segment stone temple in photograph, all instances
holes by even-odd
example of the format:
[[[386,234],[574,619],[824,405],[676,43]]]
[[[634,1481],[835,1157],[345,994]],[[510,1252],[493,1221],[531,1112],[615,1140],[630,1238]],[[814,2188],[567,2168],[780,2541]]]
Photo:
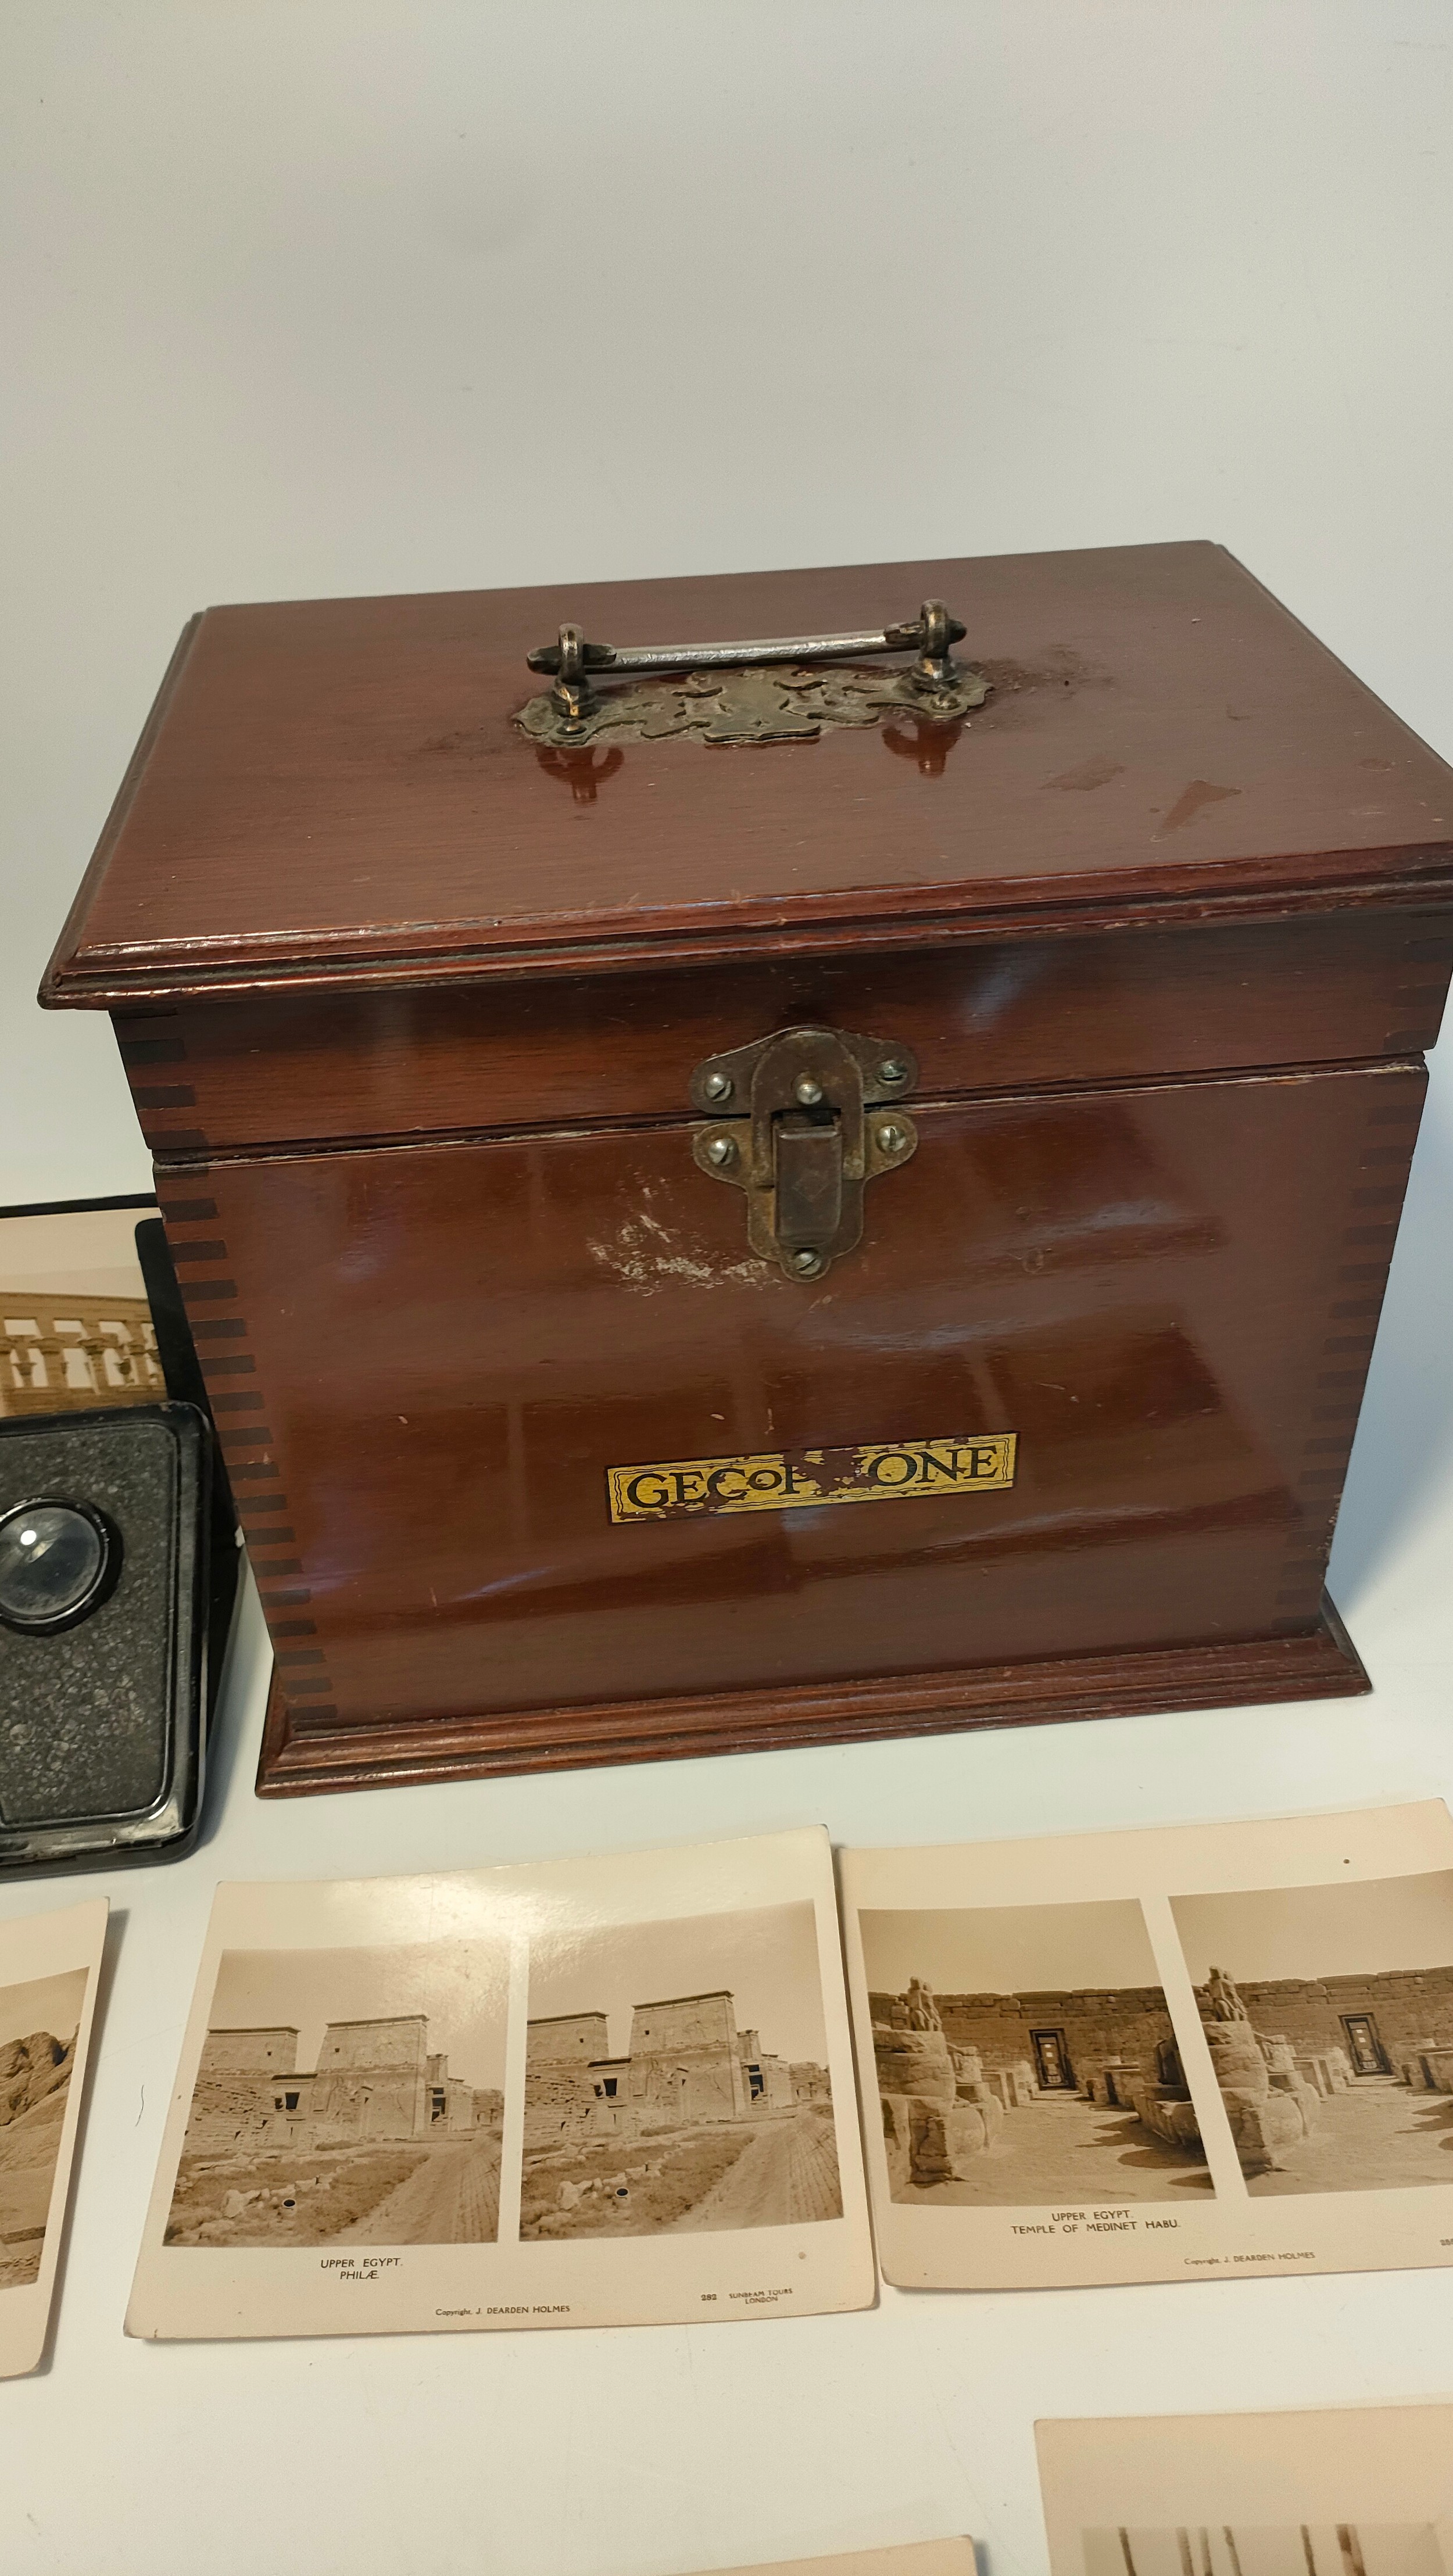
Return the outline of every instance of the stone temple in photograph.
[[[1159,1987],[936,1995],[925,1981],[913,1977],[905,1994],[872,1993],[870,2005],[891,2188],[915,2191],[968,2182],[985,2171],[977,2161],[1000,2146],[1023,2156],[1030,2140],[1013,2115],[1041,2105],[1080,2104],[1133,2119],[1150,2158],[1172,2165],[1182,2153],[1200,2162],[1199,2129],[1163,1992]],[[1071,2172],[1081,2171],[1090,2197],[1127,2192],[1123,2143],[1103,2120],[1072,2139],[1067,2131],[1041,2145],[1045,2187],[1054,2197],[1069,2196]],[[1036,2197],[1029,2187],[1007,2183],[1002,2198]],[[1063,2151],[1064,2173],[1052,2170],[1056,2145]]]
[[[808,2062],[790,2062],[762,2048],[757,2030],[737,2030],[733,1993],[718,1991],[635,2004],[627,2055],[611,2056],[606,2014],[599,2011],[533,2019],[528,2024],[525,2135],[526,2151],[572,2138],[628,2137],[719,2121],[742,2121],[831,2098],[827,2068]]]
[[[428,2022],[422,2014],[328,2023],[313,2070],[298,2069],[299,2029],[289,2026],[212,2029],[206,2035],[189,2115],[184,2154],[209,2153],[254,2147],[292,2147],[302,2152],[369,2141],[424,2140],[499,2125],[502,2103],[500,2092],[471,2087],[450,2075],[444,2054],[430,2052]]]
[[[1448,2111],[1429,2104],[1421,2115],[1413,2114],[1407,2095],[1453,2094],[1453,1967],[1318,1979],[1233,1980],[1214,1966],[1196,1999],[1239,2159],[1248,2181],[1300,2174],[1308,2188],[1364,2188],[1449,2180],[1445,2140],[1453,2134]]]

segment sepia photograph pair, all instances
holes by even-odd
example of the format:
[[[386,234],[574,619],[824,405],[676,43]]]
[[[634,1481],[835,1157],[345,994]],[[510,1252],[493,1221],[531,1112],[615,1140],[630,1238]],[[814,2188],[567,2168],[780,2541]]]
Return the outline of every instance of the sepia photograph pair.
[[[846,1852],[842,1868],[869,2163],[884,2276],[903,2287],[981,2287],[1226,2275],[1252,2265],[1269,2272],[1444,2265],[1453,2259],[1453,1822],[1441,1802],[1361,1813],[903,1852]]]
[[[804,1903],[543,1937],[529,1949],[519,2237],[552,2241],[781,2226],[843,2215],[813,1907]],[[224,1951],[219,1964],[166,2229],[167,2244],[199,2247],[493,2244],[499,2235],[509,1960],[500,1943],[482,1940],[394,1947]]]
[[[1214,2189],[1202,2142],[1202,2113],[1138,1899],[1019,1907],[862,1911],[860,1925],[893,2198],[964,2206],[1172,2201]],[[1171,1911],[1203,2038],[1248,2194],[1279,2196],[1453,2185],[1453,1870],[1372,1880],[1172,1898]]]
[[[133,2333],[190,2335],[471,2329],[819,2311],[871,2301],[873,2275],[829,1841],[815,1830],[739,1843],[427,1879],[219,1889],[128,2320]]]

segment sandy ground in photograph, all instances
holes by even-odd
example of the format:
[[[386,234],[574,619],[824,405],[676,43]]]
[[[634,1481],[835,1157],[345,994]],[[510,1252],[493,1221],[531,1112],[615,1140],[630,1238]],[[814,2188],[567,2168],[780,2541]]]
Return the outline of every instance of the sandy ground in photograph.
[[[1391,2077],[1358,2079],[1354,2087],[1321,2100],[1313,2132],[1283,2152],[1285,2169],[1247,2176],[1245,2185],[1252,2196],[1276,2196],[1453,2184],[1453,2096],[1414,2092]]]
[[[32,2107],[0,2129],[0,2288],[28,2285],[38,2278],[47,2216],[66,2109],[69,2069],[58,2086]]]
[[[740,2122],[714,2122],[626,2141],[619,2138],[584,2140],[527,2154],[522,2176],[521,2238],[567,2239],[770,2227],[840,2217],[843,2209],[831,2108],[816,2104]]]
[[[975,2159],[972,2174],[931,2185],[903,2184],[892,2193],[895,2201],[907,2204],[954,2206],[1041,2206],[1163,2200],[1188,2193],[1208,2195],[1213,2191],[1209,2171],[1199,2158],[1159,2144],[1133,2114],[1068,2097],[1042,2099],[1006,2111],[997,2142]]]
[[[182,2156],[165,2241],[174,2245],[302,2247],[346,2242],[387,2245],[493,2242],[498,2224],[500,2137],[497,2130],[416,2142],[380,2141],[300,2153],[282,2149]]]

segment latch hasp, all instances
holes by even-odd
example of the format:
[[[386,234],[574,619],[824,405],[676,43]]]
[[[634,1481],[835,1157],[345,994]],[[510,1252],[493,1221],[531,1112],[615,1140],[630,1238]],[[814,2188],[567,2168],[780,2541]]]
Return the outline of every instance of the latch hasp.
[[[864,1184],[910,1160],[918,1141],[911,1121],[892,1105],[914,1088],[918,1064],[910,1048],[856,1033],[809,1025],[780,1030],[745,1047],[705,1059],[690,1077],[692,1106],[715,1115],[693,1135],[693,1159],[710,1175],[746,1193],[749,1240],[754,1250],[797,1280],[815,1280],[862,1238]]]

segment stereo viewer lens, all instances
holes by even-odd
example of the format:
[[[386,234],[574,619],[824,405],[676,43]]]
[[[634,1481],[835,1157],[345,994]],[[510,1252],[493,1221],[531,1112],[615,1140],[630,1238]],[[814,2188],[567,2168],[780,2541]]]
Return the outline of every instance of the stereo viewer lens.
[[[88,1508],[50,1499],[7,1510],[0,1519],[0,1623],[14,1631],[39,1633],[74,1624],[98,1601],[112,1568],[115,1543],[103,1519]]]

